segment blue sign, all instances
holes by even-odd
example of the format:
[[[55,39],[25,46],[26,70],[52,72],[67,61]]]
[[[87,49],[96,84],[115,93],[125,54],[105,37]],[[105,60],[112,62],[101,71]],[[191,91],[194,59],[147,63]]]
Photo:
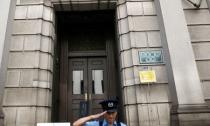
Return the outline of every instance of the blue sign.
[[[152,64],[159,63],[163,63],[163,61],[162,50],[150,50],[148,51],[139,51],[139,58],[140,64]]]

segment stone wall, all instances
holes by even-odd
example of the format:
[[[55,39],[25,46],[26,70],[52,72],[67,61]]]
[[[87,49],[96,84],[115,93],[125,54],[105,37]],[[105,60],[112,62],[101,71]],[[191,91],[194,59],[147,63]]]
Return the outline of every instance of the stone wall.
[[[4,115],[2,107],[3,100],[4,88],[6,80],[7,67],[8,61],[9,50],[11,38],[12,28],[13,20],[15,11],[16,1],[17,0],[8,0],[4,1],[0,1],[0,7],[3,11],[0,12],[1,13],[0,24],[0,126],[2,126],[4,122]]]
[[[43,0],[17,0],[15,16],[14,19],[12,37],[10,49],[7,76],[7,80],[5,86],[3,104],[5,116],[5,126],[29,126],[36,125],[36,122],[45,122],[50,121],[51,105],[51,93],[52,83],[53,61],[53,46],[55,38],[54,28],[55,26],[54,21],[54,14],[52,6],[47,1]]]
[[[186,19],[191,39],[193,50],[194,48],[194,53],[200,78],[204,93],[205,100],[209,103],[210,103],[210,67],[207,66],[210,66],[210,15],[209,10],[207,5],[206,0],[202,0],[202,1],[201,5],[199,9],[195,8],[193,5],[186,1],[183,1],[183,7],[185,14]]]
[[[165,63],[152,65],[146,64],[139,64],[138,51],[149,50],[156,50],[162,49],[162,46],[160,37],[160,33],[155,6],[153,0],[120,0],[117,5],[118,19],[117,19],[119,31],[118,37],[119,41],[120,48],[119,57],[120,55],[121,68],[122,88],[124,96],[124,104],[126,111],[126,118],[128,126],[139,126],[137,125],[146,126],[150,125],[153,126],[165,126],[170,125],[169,102],[170,102],[167,77]],[[149,85],[140,83],[139,74],[138,72],[142,70],[155,70],[157,75],[157,82]]]
[[[50,121],[51,111],[53,62],[55,37],[55,27],[54,10],[73,10],[72,8],[79,10],[97,10],[97,2],[89,1],[86,4],[82,2],[74,1],[71,7],[69,1],[62,0],[17,0],[16,11],[13,26],[12,39],[10,49],[7,76],[7,80],[5,86],[3,104],[5,116],[5,126],[29,126],[36,125],[36,122],[46,122]],[[127,124],[130,126],[149,126],[170,126],[170,98],[168,86],[168,80],[165,63],[155,64],[139,64],[139,60],[138,51],[151,50],[162,50],[163,47],[160,36],[160,28],[157,17],[154,0],[119,0],[117,3],[117,23],[119,51],[121,82],[121,88],[123,92]],[[201,3],[201,8],[197,9],[187,2],[183,0],[183,5],[186,18],[188,24],[188,28],[191,38],[198,69],[203,87],[206,100],[210,100],[210,68],[210,57],[209,53],[210,43],[210,27],[210,20],[209,11],[205,0]],[[139,71],[147,69],[156,71],[157,77],[157,82],[149,85],[140,83],[139,76]],[[115,7],[115,1],[111,1],[110,9]],[[101,4],[101,9],[106,9],[107,4]],[[52,2],[57,5],[53,8]],[[62,6],[58,5],[62,1]]]

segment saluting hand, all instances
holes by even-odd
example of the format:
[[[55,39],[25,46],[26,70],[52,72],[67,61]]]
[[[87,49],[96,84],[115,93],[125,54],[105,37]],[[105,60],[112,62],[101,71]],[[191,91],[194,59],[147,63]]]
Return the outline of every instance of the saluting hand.
[[[103,112],[98,114],[92,115],[85,117],[79,119],[73,123],[73,126],[81,126],[86,122],[93,119],[93,120],[96,119],[97,119],[107,113],[107,111],[105,111]]]
[[[102,116],[108,112],[106,111],[103,112],[98,114],[92,115],[91,114],[91,119],[97,119],[101,117]]]

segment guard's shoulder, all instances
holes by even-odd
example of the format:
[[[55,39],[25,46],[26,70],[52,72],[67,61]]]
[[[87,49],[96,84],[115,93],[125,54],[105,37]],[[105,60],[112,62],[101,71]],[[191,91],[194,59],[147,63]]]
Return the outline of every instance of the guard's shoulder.
[[[84,126],[97,126],[99,123],[99,121],[90,121],[86,122]]]
[[[121,126],[127,126],[127,125],[121,122],[120,121]]]

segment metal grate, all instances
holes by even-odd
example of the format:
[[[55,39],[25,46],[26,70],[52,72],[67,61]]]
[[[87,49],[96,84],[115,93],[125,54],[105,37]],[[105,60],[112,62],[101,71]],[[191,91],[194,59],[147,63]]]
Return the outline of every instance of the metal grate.
[[[51,0],[56,11],[84,11],[89,10],[87,11],[94,10],[102,10],[113,9],[117,6],[116,5],[117,0]]]

